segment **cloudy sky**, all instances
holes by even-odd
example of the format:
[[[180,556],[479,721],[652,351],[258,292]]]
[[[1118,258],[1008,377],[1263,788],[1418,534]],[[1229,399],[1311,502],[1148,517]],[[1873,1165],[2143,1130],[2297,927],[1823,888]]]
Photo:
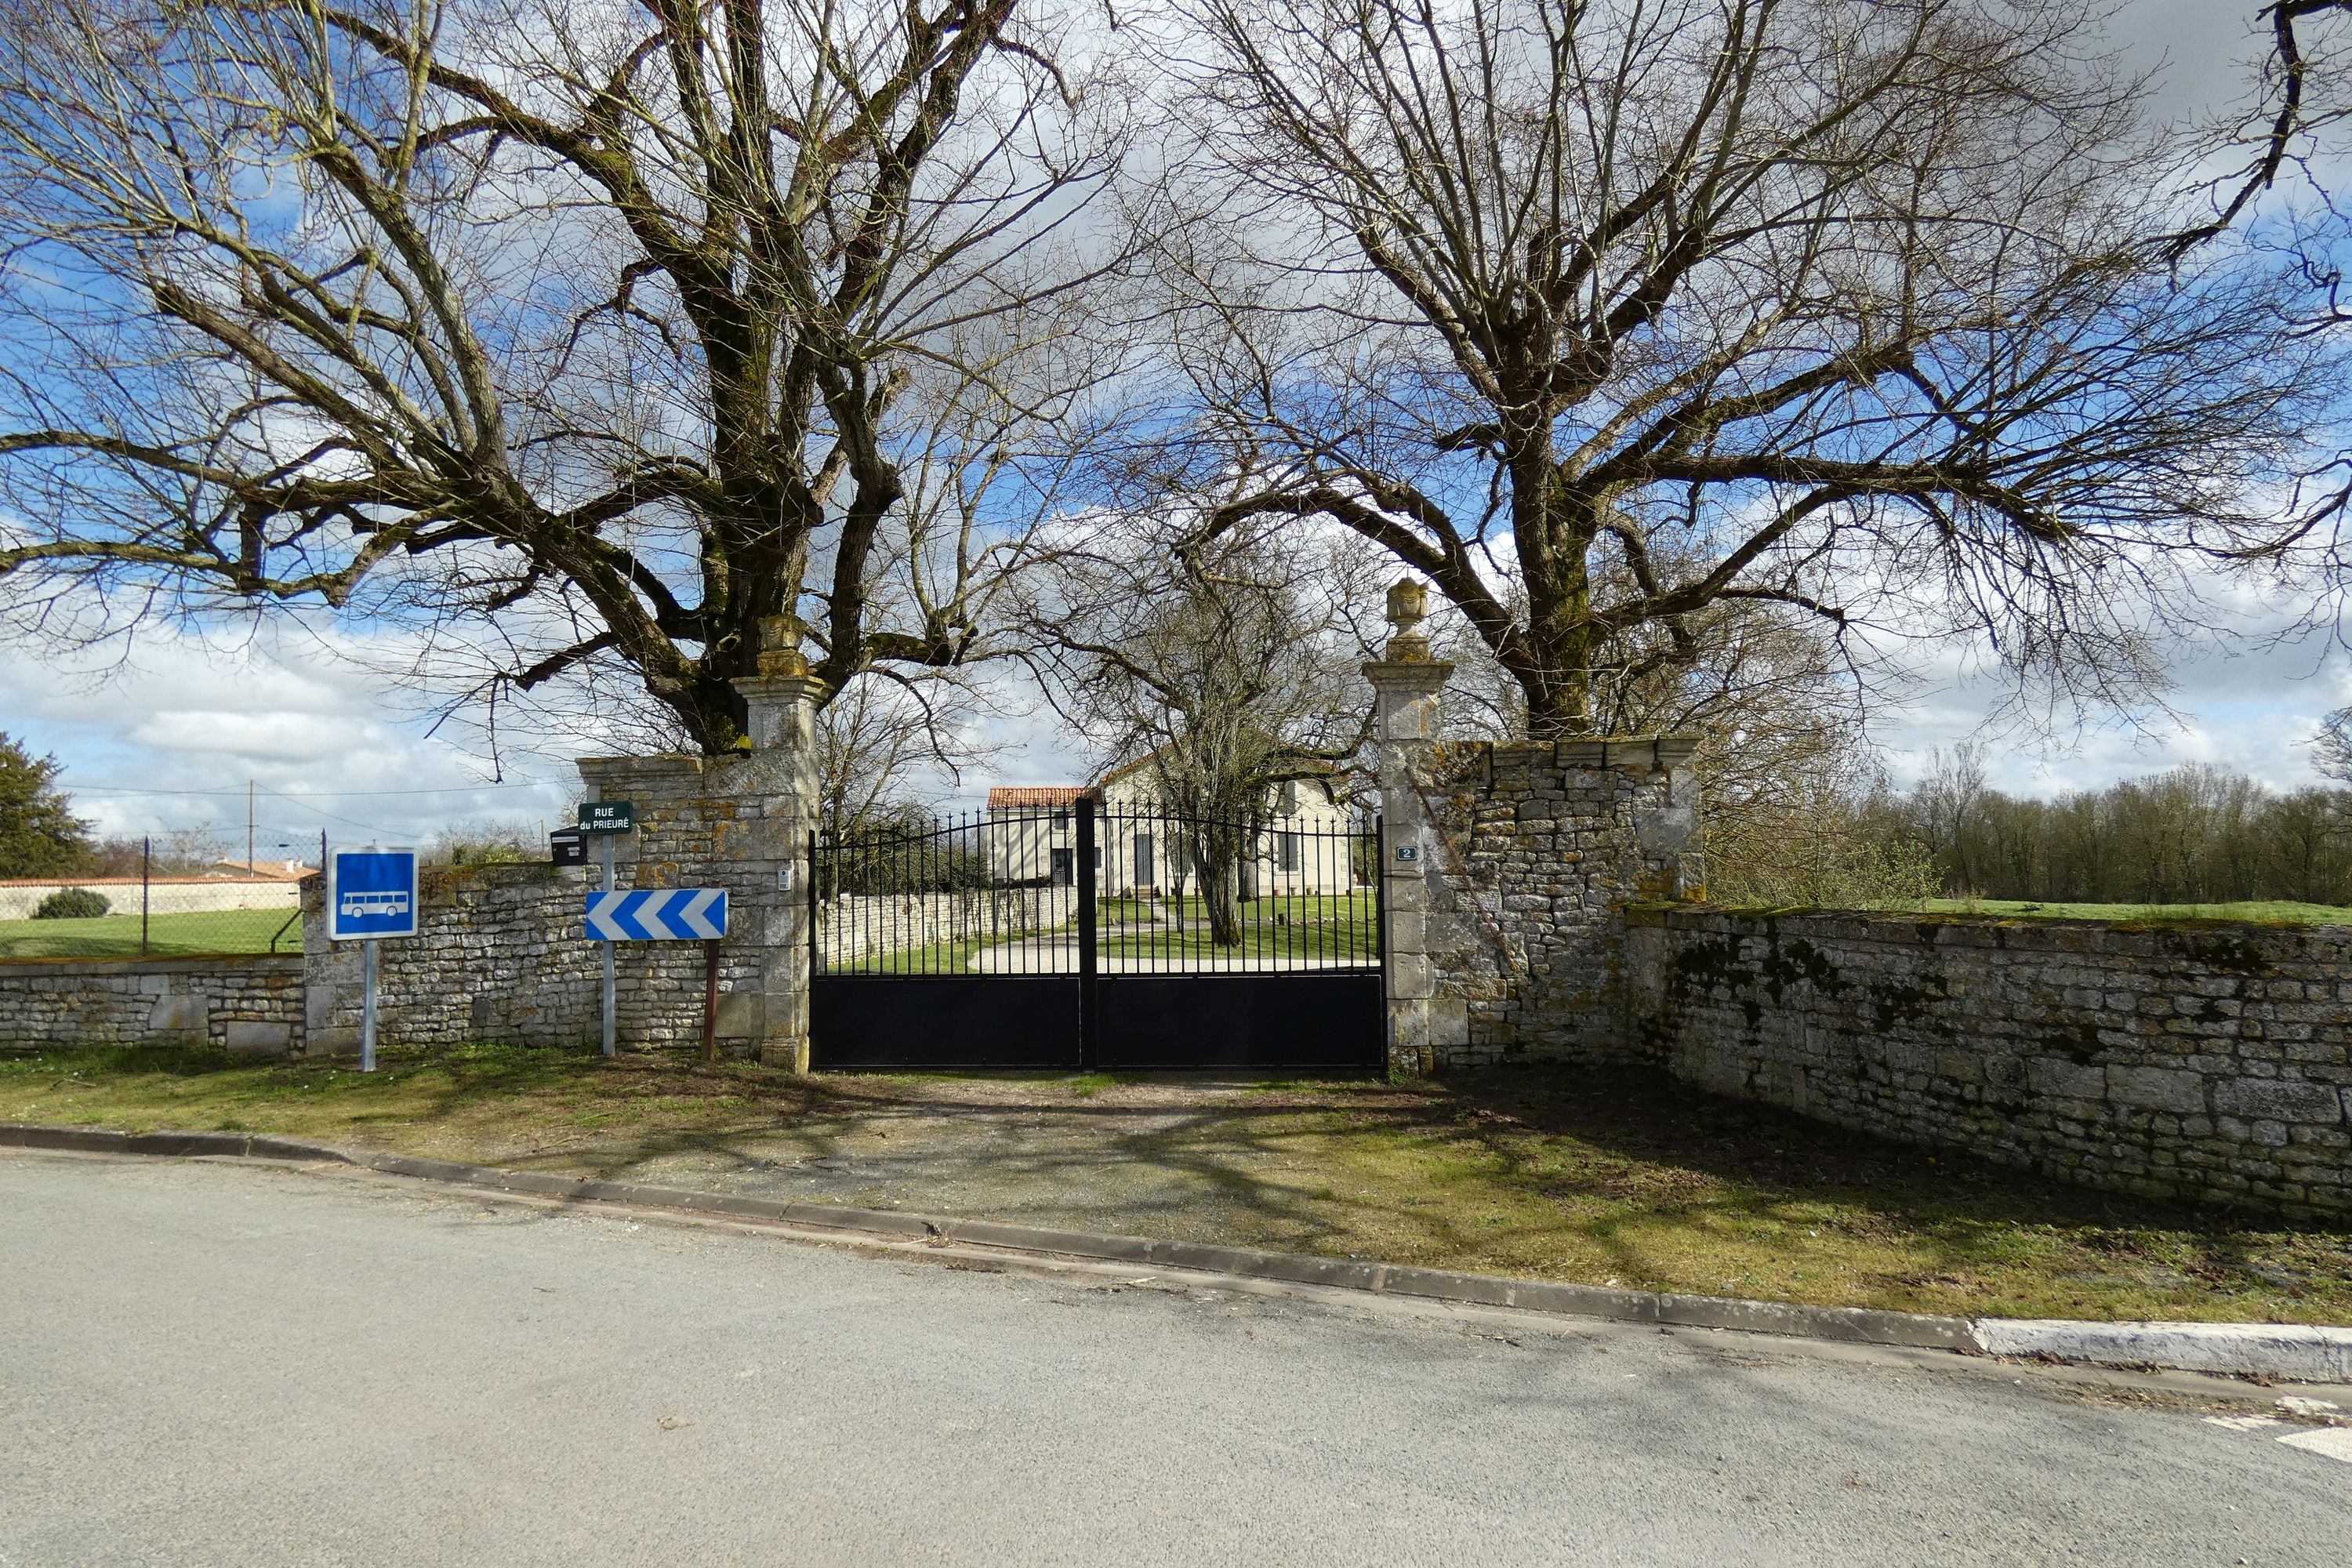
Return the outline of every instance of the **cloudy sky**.
[[[42,664],[20,648],[0,653],[0,728],[61,760],[79,809],[109,832],[163,832],[210,826],[241,854],[251,784],[258,853],[315,851],[322,829],[339,843],[420,841],[451,824],[495,822],[536,827],[562,818],[577,780],[547,757],[521,757],[499,779],[460,746],[424,734],[428,722],[369,668],[390,649],[289,631],[205,644],[169,635],[146,638],[120,667],[89,659]],[[2246,600],[2236,605],[2237,636],[2180,649],[2172,664],[2179,723],[2145,731],[2109,728],[2057,736],[1985,726],[1999,687],[1956,662],[1927,670],[1907,710],[1889,717],[1877,733],[1898,776],[1918,772],[1934,749],[1979,738],[1997,784],[2027,794],[2102,783],[2192,760],[2229,763],[2284,787],[2312,778],[2303,742],[2322,713],[2352,701],[2352,668],[2324,637],[2281,643],[2269,633],[2294,618],[2296,607]],[[2194,114],[2235,93],[2252,47],[2244,23],[2255,0],[2129,0],[2116,19],[2116,38],[2135,61],[2161,69],[2159,105],[2168,114]],[[1007,744],[984,777],[938,793],[968,800],[988,782],[1058,782],[1077,777],[1084,763],[1047,713],[1011,711],[990,725]],[[542,748],[553,756],[594,749],[554,736]]]

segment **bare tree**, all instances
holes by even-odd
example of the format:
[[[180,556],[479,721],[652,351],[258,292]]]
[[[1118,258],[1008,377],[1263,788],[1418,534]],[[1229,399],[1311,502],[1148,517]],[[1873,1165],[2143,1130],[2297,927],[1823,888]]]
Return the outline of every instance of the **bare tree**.
[[[2325,198],[2328,181],[2318,166],[2342,149],[2335,142],[2352,110],[2352,0],[2274,0],[2253,10],[2252,20],[2264,35],[2264,47],[2252,92],[2238,110],[2209,125],[2196,152],[2206,160],[2219,159],[2222,171],[2204,183],[2213,200],[2212,216],[2168,238],[2175,255],[2226,234],[2284,178],[2307,184]],[[2336,268],[2323,267],[2332,284]]]
[[[1192,501],[1159,512],[1097,517],[1068,525],[1028,621],[1049,691],[1110,764],[1140,767],[1152,782],[1159,805],[1177,824],[1207,908],[1213,942],[1238,943],[1240,872],[1283,784],[1332,781],[1368,739],[1369,695],[1358,669],[1370,644],[1358,615],[1376,600],[1365,553],[1340,536],[1283,539],[1248,529],[1204,532],[1195,524],[1206,509]]]
[[[1174,350],[1185,371],[1184,428],[1162,460],[1201,477],[1242,468],[1267,479],[1223,518],[1325,517],[1356,531],[1435,584],[1520,688],[1532,735],[1594,732],[1620,721],[1611,687],[1654,668],[1702,663],[1706,616],[1741,604],[1858,644],[1871,626],[1989,638],[2013,669],[2074,697],[2132,705],[2156,678],[2149,638],[2196,613],[2183,553],[2241,551],[2269,528],[2262,484],[2290,474],[2326,389],[2323,345],[2291,331],[2277,269],[2227,247],[2166,263],[2157,242],[2172,221],[2131,84],[2089,54],[2084,7],[2053,0],[1191,0],[1211,58],[1193,73],[1200,144],[1194,206],[1221,216],[1167,249],[1167,274],[1196,307]]]
[[[971,693],[943,678],[904,683],[872,672],[854,679],[819,714],[816,722],[819,821],[836,842],[847,841],[883,821],[905,818],[924,809],[917,784],[925,774],[941,774],[952,779],[995,750],[977,734]]]
[[[2344,258],[2352,232],[2336,182],[2352,134],[2352,0],[2276,0],[2252,9],[2250,32],[2261,40],[2255,79],[2236,108],[2213,118],[2192,146],[2191,174],[2210,204],[2207,216],[2169,237],[2167,254],[2184,258],[2218,245],[2242,245],[2282,256],[2307,286],[2300,307],[2302,331],[2341,341],[2352,321],[2352,303],[2347,302]],[[2320,626],[2343,643],[2343,611],[2351,585],[2352,455],[2339,443],[2315,458],[2289,501],[2290,529],[2249,558],[2252,565],[2276,572],[2275,602],[2303,602],[2306,612],[2281,635],[2296,637]],[[2352,707],[2328,714],[2312,741],[2317,770],[2334,780],[2352,779]]]
[[[1049,495],[1118,354],[1082,329],[1137,233],[1086,216],[1124,157],[1118,117],[1137,102],[1004,0],[730,0],[724,5],[597,6],[567,0],[47,0],[0,9],[0,228],[13,353],[0,373],[0,480],[16,516],[0,533],[0,577],[22,624],[63,636],[70,618],[312,603],[430,630],[425,673],[493,708],[564,684],[638,686],[679,740],[710,752],[737,745],[745,715],[730,679],[753,671],[761,617],[797,612],[817,671],[837,689],[876,665],[950,668],[980,654],[984,598]]]

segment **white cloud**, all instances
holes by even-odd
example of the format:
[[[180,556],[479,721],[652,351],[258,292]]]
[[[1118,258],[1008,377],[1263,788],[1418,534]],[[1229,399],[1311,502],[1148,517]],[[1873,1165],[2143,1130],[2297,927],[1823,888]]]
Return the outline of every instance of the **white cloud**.
[[[142,634],[119,667],[72,656],[0,660],[0,728],[59,760],[78,810],[109,834],[161,834],[208,826],[241,854],[251,788],[256,848],[266,857],[280,843],[314,850],[322,828],[337,842],[424,840],[444,826],[487,818],[553,823],[577,787],[571,770],[535,760],[528,775],[488,780],[478,760],[453,745],[425,737],[407,695],[379,673],[401,661],[404,640],[394,632],[320,634],[289,621],[229,643],[159,630]]]
[[[2229,635],[2177,646],[2167,660],[2171,684],[2166,697],[2178,718],[2152,720],[2137,728],[2113,722],[2049,734],[1992,720],[2009,691],[1995,675],[1958,673],[1948,666],[1903,710],[1875,726],[1874,734],[1898,780],[1914,779],[1931,766],[1933,750],[1972,739],[1984,742],[1987,774],[1995,786],[2013,794],[2042,795],[2137,777],[2189,762],[2210,763],[2246,773],[2275,789],[2294,789],[2320,782],[2308,744],[2325,713],[2352,702],[2352,675],[2327,629],[2295,637],[2281,634],[2287,616],[2273,606],[2241,598]]]

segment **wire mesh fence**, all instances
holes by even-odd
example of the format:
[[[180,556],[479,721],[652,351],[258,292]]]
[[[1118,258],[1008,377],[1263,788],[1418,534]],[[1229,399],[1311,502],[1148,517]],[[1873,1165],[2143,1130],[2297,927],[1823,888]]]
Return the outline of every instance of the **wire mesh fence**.
[[[320,863],[325,843],[270,858],[229,859],[202,833],[113,840],[99,846],[72,874],[0,881],[0,960],[205,956],[301,952],[300,881]]]
[[[1024,807],[945,818],[926,828],[898,826],[816,846],[814,961],[818,973],[910,975],[1076,973],[1089,939],[1098,973],[1202,973],[1378,968],[1380,962],[1377,829],[1339,813],[1223,822],[1146,810]]]

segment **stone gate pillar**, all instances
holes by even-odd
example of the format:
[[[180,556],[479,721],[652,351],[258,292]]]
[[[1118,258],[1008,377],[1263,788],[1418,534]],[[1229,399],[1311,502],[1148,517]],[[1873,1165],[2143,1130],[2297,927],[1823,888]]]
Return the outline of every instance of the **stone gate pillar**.
[[[1434,1067],[1434,1042],[1432,1003],[1436,984],[1428,945],[1438,846],[1414,773],[1435,742],[1440,710],[1438,694],[1454,666],[1431,658],[1429,644],[1417,631],[1426,614],[1426,591],[1420,584],[1404,578],[1390,589],[1386,608],[1392,631],[1382,659],[1360,667],[1375,690],[1375,735],[1383,839],[1381,876],[1388,999],[1388,1061],[1391,1072],[1423,1073]]]
[[[799,650],[800,622],[788,614],[762,620],[759,675],[732,682],[748,704],[751,753],[734,769],[733,793],[758,800],[758,811],[746,825],[750,841],[742,847],[756,874],[768,879],[772,897],[747,901],[759,928],[742,933],[759,955],[755,989],[741,1001],[759,1060],[800,1073],[809,1069],[810,987],[810,836],[817,818],[818,783],[814,724],[817,708],[826,689]]]

